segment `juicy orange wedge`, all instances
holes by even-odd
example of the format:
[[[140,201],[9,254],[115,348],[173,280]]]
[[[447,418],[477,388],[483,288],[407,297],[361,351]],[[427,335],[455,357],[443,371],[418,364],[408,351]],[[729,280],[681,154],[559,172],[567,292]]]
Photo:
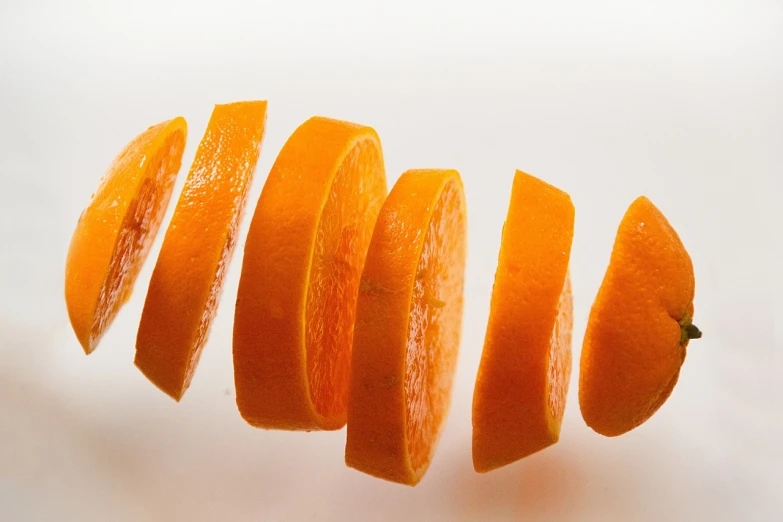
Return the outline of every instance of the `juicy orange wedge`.
[[[252,101],[215,106],[166,233],[160,254],[152,276],[137,336],[135,364],[157,387],[176,400],[180,400],[189,385],[216,311],[224,277],[236,243],[236,235],[258,158],[265,129],[267,101]]]
[[[264,187],[252,220],[246,243],[236,305],[233,342],[235,383],[239,411],[247,422],[256,427],[296,430],[339,429],[345,424],[350,357],[359,280],[374,224],[387,190],[380,141],[375,131],[369,127],[318,117],[305,122],[291,135],[278,156]]]
[[[87,354],[92,352],[124,303],[129,299],[136,279],[156,235],[169,201],[176,176],[179,170],[187,136],[187,125],[183,118],[179,117],[150,127],[128,144],[116,158],[102,179],[89,204],[80,217],[70,243],[66,261],[65,290],[66,303],[71,323],[78,340]]]
[[[466,211],[461,178],[455,170],[412,170],[403,174],[395,185],[381,211],[374,231],[360,285],[352,360],[346,453],[346,464],[373,476],[409,485],[417,485],[428,468],[449,409],[453,377],[460,343],[466,246]]]
[[[580,409],[585,422],[597,433],[607,436],[618,436],[638,427],[652,416],[670,396],[677,382],[690,340],[700,338],[702,332],[693,324],[695,281],[692,261],[676,232],[661,212],[645,197],[640,197],[631,204],[619,226],[607,271],[591,310],[581,354],[579,392]]]
[[[573,310],[568,267],[574,228],[574,208],[569,196],[561,190],[518,170],[514,178],[509,209],[503,231],[499,258],[492,295],[489,320],[473,399],[473,463],[477,472],[487,472],[525,457],[558,441],[571,372],[571,342]]]

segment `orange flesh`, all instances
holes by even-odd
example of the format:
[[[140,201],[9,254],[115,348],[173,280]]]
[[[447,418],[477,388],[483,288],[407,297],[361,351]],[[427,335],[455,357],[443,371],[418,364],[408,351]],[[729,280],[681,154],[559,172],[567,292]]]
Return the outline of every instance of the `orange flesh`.
[[[447,170],[407,171],[401,176],[383,207],[374,231],[360,285],[351,374],[346,464],[374,476],[408,485],[418,484],[429,466],[448,411],[461,331],[466,238],[464,197],[459,173]]]
[[[692,262],[679,237],[661,212],[646,197],[640,197],[631,205],[620,223],[608,268],[590,313],[580,361],[579,403],[583,418],[592,429],[605,436],[617,436],[636,428],[652,416],[663,404],[673,391],[685,358],[688,339],[683,337],[683,330],[692,323],[695,282]]]
[[[216,311],[223,279],[236,242],[236,231],[240,222],[264,135],[267,105],[265,100],[219,105],[215,107],[191,168],[168,230],[151,280],[137,337],[135,364],[156,386],[176,400],[180,399],[189,385]]]
[[[473,406],[473,462],[477,472],[487,472],[525,457],[558,441],[571,371],[571,335],[573,322],[572,299],[568,267],[574,227],[574,209],[568,194],[532,176],[516,171],[507,219],[504,228],[485,342],[475,388]]]
[[[237,301],[234,329],[234,364],[238,406],[243,417],[256,427],[300,430],[339,429],[345,424],[350,357],[359,279],[375,221],[387,191],[381,147],[376,133],[369,127],[323,118],[311,118],[294,132],[277,158],[258,203],[247,240]]]
[[[570,277],[567,273],[564,287],[560,296],[558,306],[558,314],[550,341],[550,348],[548,366],[547,393],[550,419],[560,424],[564,414],[572,367],[572,357],[571,353],[573,322],[573,299],[571,289]]]
[[[381,199],[363,196],[365,180],[375,179],[373,171],[381,160],[377,147],[360,144],[350,151],[338,169],[321,216],[317,233],[306,303],[306,334],[307,370],[311,400],[318,414],[327,418],[346,415],[350,357],[359,281],[372,231],[371,227],[362,225],[366,212],[376,215],[380,208]]]
[[[108,169],[89,205],[81,215],[72,239],[66,264],[66,301],[74,330],[87,354],[92,352],[124,303],[129,299],[136,279],[151,246],[166,210],[185,146],[187,127],[184,119],[177,118],[151,127],[128,144]]]
[[[445,186],[430,220],[417,268],[411,302],[406,351],[405,377],[406,417],[406,440],[413,470],[419,470],[429,464],[443,423],[448,412],[460,334],[464,270],[464,216],[461,212],[462,204],[461,188],[454,182]],[[447,306],[447,299],[456,301]]]

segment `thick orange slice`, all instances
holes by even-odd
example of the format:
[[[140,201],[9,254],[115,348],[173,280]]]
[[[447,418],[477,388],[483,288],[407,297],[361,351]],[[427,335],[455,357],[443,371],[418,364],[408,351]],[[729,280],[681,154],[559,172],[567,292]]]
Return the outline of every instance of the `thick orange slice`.
[[[584,420],[597,433],[608,436],[617,436],[636,428],[652,416],[668,398],[676,385],[690,339],[701,338],[701,332],[692,324],[695,282],[692,262],[679,237],[661,212],[646,197],[640,197],[632,203],[620,224],[607,271],[592,308],[582,350],[580,366],[579,401]]]
[[[265,129],[267,101],[252,101],[215,106],[176,207],[152,276],[137,337],[135,364],[156,386],[176,400],[180,399],[189,385],[216,311],[223,280],[235,246],[237,231],[258,158]]]
[[[374,476],[409,485],[416,485],[428,469],[449,409],[453,377],[460,343],[466,246],[466,210],[460,174],[452,170],[412,170],[403,174],[395,185],[381,211],[372,238],[360,285],[352,360],[346,453],[347,465]]]
[[[128,144],[116,158],[102,179],[88,206],[81,215],[71,240],[66,262],[65,295],[70,320],[75,333],[87,355],[94,350],[121,307],[130,297],[134,283],[155,237],[168,204],[187,138],[187,125],[183,118],[179,117],[148,128]]]
[[[345,424],[349,370],[359,280],[374,224],[387,190],[380,140],[372,128],[315,116],[303,124],[290,137],[278,156],[260,196],[247,238],[236,306],[233,344],[236,394],[239,411],[247,422],[258,427],[296,430],[339,429]]]
[[[516,171],[509,208],[503,231],[499,258],[492,295],[489,321],[473,398],[473,460],[476,471],[487,472],[525,457],[558,441],[571,371],[572,298],[568,270],[574,227],[574,208],[568,194],[524,172]]]

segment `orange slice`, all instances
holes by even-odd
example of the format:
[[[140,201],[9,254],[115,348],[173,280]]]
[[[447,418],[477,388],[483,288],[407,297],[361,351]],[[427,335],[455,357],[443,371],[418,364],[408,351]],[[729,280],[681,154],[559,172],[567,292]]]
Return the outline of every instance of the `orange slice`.
[[[580,366],[579,401],[584,420],[595,432],[608,436],[617,436],[636,428],[652,416],[668,398],[676,385],[690,339],[701,338],[701,332],[692,324],[695,282],[692,262],[679,237],[661,212],[644,196],[632,203],[620,224],[607,271],[591,311],[582,350]]]
[[[466,246],[466,214],[462,183],[459,174],[452,170],[412,170],[403,174],[395,185],[381,211],[372,238],[360,285],[352,360],[346,453],[346,464],[376,477],[409,485],[417,484],[428,468],[449,409],[453,377],[460,343]]]
[[[473,463],[477,472],[486,472],[508,464],[558,442],[571,371],[572,298],[568,269],[574,229],[574,208],[568,194],[524,172],[516,171],[509,208],[503,231],[499,258],[492,295],[489,320],[473,398]]]
[[[236,243],[236,235],[264,136],[267,101],[252,101],[215,106],[164,239],[161,252],[152,276],[137,337],[135,364],[157,387],[178,401],[188,387],[215,315],[223,280]]]
[[[134,283],[155,237],[168,204],[187,138],[187,125],[182,117],[157,124],[149,128],[129,143],[115,159],[102,179],[88,206],[81,215],[71,240],[66,262],[65,295],[70,320],[75,333],[87,355],[94,350],[121,307],[130,297]]]
[[[236,394],[239,411],[247,422],[258,427],[296,430],[339,429],[345,424],[350,357],[359,280],[374,224],[386,193],[386,184],[380,140],[372,128],[316,116],[302,124],[287,141],[276,160],[261,194],[250,228],[246,244],[236,306],[233,344]]]

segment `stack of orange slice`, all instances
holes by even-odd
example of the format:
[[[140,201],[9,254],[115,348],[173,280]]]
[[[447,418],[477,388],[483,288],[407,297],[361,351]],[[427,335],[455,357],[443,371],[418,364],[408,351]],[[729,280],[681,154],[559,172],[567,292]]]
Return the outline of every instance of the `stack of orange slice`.
[[[346,465],[377,477],[408,485],[419,483],[431,464],[449,408],[461,334],[466,247],[466,204],[460,174],[453,170],[413,170],[403,173],[388,196],[380,139],[371,127],[315,116],[296,129],[279,153],[256,206],[245,245],[234,319],[233,352],[237,407],[248,424],[265,429],[338,430],[347,424]],[[489,472],[537,452],[559,441],[570,380],[573,309],[569,268],[575,209],[566,192],[517,170],[503,232],[483,351],[473,397],[473,461],[476,472]],[[609,267],[590,314],[580,362],[579,403],[585,422],[598,433],[614,437],[642,425],[667,400],[677,381],[689,341],[702,335],[692,323],[695,282],[691,260],[672,226],[648,199],[635,200],[620,224]],[[178,402],[188,388],[213,322],[265,131],[266,101],[216,105],[180,196],[151,279],[137,336],[135,364],[152,383]],[[78,222],[66,259],[65,297],[72,326],[86,354],[93,351],[130,293],[166,210],[185,146],[187,127],[181,117],[148,128],[125,147],[109,169]]]

